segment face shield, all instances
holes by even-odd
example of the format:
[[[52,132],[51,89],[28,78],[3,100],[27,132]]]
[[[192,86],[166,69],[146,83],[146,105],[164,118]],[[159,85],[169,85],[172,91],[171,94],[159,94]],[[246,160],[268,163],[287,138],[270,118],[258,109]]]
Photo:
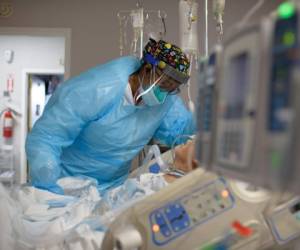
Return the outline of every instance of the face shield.
[[[168,72],[164,72],[158,68],[155,71],[155,72],[157,75],[158,76],[163,76],[157,84],[162,90],[168,92],[168,94],[178,94],[180,91],[180,86],[184,85],[174,79],[168,75]]]
[[[163,104],[168,94],[176,94],[180,92],[179,88],[180,84],[180,83],[175,80],[171,78],[164,72],[157,68],[158,67],[153,66],[149,73],[149,78],[148,82],[144,81],[145,77],[145,72],[142,77],[141,79],[139,76],[140,87],[141,93],[137,96],[136,101],[138,101],[142,96],[142,98],[146,105],[152,106],[156,105]]]

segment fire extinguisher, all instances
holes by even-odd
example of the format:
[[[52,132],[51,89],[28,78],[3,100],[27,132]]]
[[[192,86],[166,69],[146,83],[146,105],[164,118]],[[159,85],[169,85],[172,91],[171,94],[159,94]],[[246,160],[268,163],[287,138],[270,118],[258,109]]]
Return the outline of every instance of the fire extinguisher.
[[[8,110],[4,112],[3,127],[3,148],[8,149],[12,149],[13,145],[13,140],[12,142],[13,136],[13,119],[12,112],[9,110]]]

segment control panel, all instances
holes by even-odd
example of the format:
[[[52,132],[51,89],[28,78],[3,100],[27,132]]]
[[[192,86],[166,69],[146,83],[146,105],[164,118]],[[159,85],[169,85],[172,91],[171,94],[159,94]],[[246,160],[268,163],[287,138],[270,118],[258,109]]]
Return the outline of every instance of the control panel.
[[[157,209],[150,213],[149,218],[152,234],[152,239],[155,245],[163,245],[173,240],[179,236],[205,222],[232,208],[235,202],[233,196],[230,192],[225,179],[220,178],[206,185],[199,189],[195,190],[189,194],[184,196]]]
[[[106,243],[113,242],[110,238],[119,235],[122,225],[126,225],[124,232],[128,232],[127,225],[131,225],[139,234],[142,238],[141,249],[147,249],[152,250],[163,249],[167,250],[180,249],[206,250],[237,249],[249,250],[262,249],[258,246],[272,246],[275,242],[269,229],[261,213],[265,208],[268,203],[268,199],[262,199],[258,202],[243,197],[243,193],[237,194],[238,187],[234,186],[232,181],[215,175],[197,168],[194,172],[176,181],[164,189],[140,202],[136,204],[125,212],[109,227],[113,234],[108,234],[103,249],[114,249],[107,247]]]

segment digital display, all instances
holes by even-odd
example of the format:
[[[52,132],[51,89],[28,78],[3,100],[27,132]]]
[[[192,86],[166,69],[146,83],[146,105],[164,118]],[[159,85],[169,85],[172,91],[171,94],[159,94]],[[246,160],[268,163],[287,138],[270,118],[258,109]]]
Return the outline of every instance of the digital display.
[[[232,58],[229,62],[225,84],[226,105],[225,109],[224,118],[227,119],[238,119],[243,117],[244,115],[246,99],[249,83],[249,56],[247,53],[243,53],[236,56]]]

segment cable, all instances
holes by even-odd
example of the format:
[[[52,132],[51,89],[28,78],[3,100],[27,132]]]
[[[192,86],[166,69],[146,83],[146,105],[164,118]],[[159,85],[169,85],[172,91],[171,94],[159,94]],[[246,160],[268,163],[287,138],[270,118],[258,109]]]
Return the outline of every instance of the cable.
[[[239,24],[239,26],[241,26],[247,22],[255,13],[256,12],[260,9],[265,2],[265,0],[259,0],[246,14],[243,18]]]
[[[191,112],[194,113],[195,111],[195,106],[192,100],[190,91],[191,87],[191,83],[190,85],[191,80],[190,77],[187,83],[187,86],[188,90],[187,88],[188,100],[188,106]],[[191,75],[192,68],[193,64],[193,56],[191,53],[189,60],[190,58],[190,62],[189,75]]]

